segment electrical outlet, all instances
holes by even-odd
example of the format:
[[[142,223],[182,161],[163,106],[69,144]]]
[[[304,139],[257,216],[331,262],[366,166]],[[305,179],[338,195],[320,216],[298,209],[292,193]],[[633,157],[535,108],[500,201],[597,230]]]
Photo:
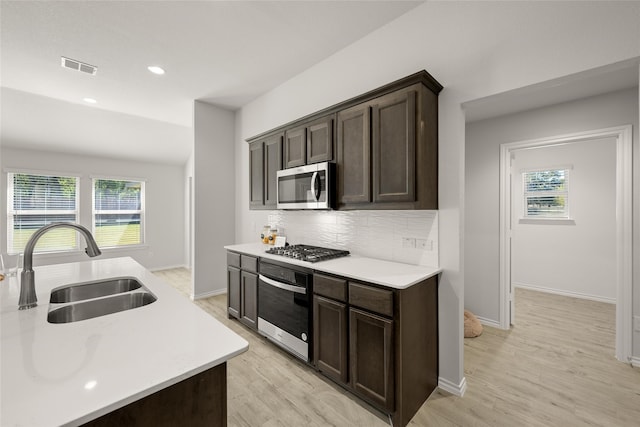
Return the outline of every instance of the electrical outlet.
[[[416,246],[416,240],[415,238],[407,237],[403,237],[402,240],[402,247],[405,248],[415,248]]]
[[[640,316],[634,316],[634,331],[639,332],[640,332]]]

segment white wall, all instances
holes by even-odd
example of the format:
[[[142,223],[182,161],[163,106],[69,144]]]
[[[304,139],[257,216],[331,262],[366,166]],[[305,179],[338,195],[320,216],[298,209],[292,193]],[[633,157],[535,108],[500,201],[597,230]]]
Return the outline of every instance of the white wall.
[[[142,247],[132,248],[104,249],[101,258],[111,258],[123,256],[130,256],[149,269],[171,268],[185,265],[184,239],[185,208],[182,202],[184,198],[184,166],[119,160],[41,151],[32,151],[10,148],[2,146],[0,164],[3,172],[0,184],[1,212],[6,212],[7,193],[6,170],[11,169],[50,172],[73,173],[80,176],[80,223],[91,230],[91,200],[92,194],[91,179],[93,175],[127,178],[141,178],[145,180],[145,243]],[[40,265],[89,260],[84,251],[79,252],[56,254],[35,254],[34,265]],[[0,251],[6,251],[6,215],[1,215],[0,220]]]
[[[439,190],[440,264],[444,271],[439,285],[440,363],[441,383],[459,392],[464,391],[463,354],[464,249],[465,119],[460,105],[464,102],[623,60],[640,56],[640,28],[637,24],[640,3],[584,2],[427,2],[314,66],[242,108],[236,115],[237,216],[236,241],[252,240],[254,224],[263,223],[268,214],[248,210],[248,148],[245,139],[422,69],[429,71],[445,88],[439,97]]]
[[[226,252],[223,247],[234,242],[235,218],[235,165],[233,161],[234,155],[234,113],[230,111],[199,101],[194,101],[194,125],[193,178],[194,192],[193,205],[194,209],[193,240],[193,298],[200,298],[226,292]]]
[[[555,146],[520,150],[513,153],[512,174],[513,219],[512,226],[512,280],[514,285],[543,291],[613,303],[616,301],[616,138],[605,138]],[[569,214],[572,221],[521,221],[524,215],[522,172],[533,169],[550,169],[556,167],[570,167],[568,184],[569,192]]]
[[[499,144],[623,125],[632,124],[634,152],[638,150],[638,92],[635,88],[501,117],[467,124],[466,159],[466,223],[465,272],[466,276],[465,297],[465,306],[479,316],[495,323],[499,323]],[[634,166],[637,181],[639,165],[636,158]],[[634,294],[640,291],[638,281],[634,285]],[[582,253],[586,255],[592,245],[588,246]],[[636,208],[633,217],[639,216]]]

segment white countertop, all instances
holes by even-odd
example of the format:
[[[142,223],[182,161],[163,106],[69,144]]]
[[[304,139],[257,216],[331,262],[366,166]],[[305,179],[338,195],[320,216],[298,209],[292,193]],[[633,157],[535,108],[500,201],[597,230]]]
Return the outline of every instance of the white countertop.
[[[19,278],[0,281],[1,325],[1,389],[0,426],[42,426],[79,425],[224,362],[248,349],[247,342],[201,309],[177,291],[130,258],[117,258],[39,267],[35,268],[35,285],[39,306],[28,310],[18,311]],[[61,285],[117,276],[134,276],[157,297],[157,301],[145,306],[96,318],[63,324],[47,323],[50,290]]]
[[[440,273],[443,269],[432,267],[422,266],[369,258],[352,254],[346,257],[312,263],[298,260],[278,255],[272,255],[264,252],[273,246],[258,243],[241,244],[224,246],[225,249],[238,252],[306,267],[316,271],[328,273],[396,289],[404,289]]]

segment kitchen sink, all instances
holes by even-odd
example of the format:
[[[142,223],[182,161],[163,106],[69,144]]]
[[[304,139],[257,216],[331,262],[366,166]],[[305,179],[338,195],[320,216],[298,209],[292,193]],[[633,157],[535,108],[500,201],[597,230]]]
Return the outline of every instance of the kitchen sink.
[[[47,317],[48,322],[54,324],[75,322],[141,307],[153,303],[158,298],[145,288],[145,291],[136,291],[108,296],[74,303],[55,306],[50,306],[50,310]]]
[[[136,279],[132,277],[124,277],[120,278],[113,278],[96,281],[86,282],[68,285],[52,290],[49,303],[63,303],[74,302],[123,293],[133,291],[141,288],[142,284]]]

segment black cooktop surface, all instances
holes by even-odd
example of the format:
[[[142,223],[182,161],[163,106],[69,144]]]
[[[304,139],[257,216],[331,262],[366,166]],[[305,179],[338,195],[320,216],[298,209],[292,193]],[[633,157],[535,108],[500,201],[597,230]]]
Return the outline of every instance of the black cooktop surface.
[[[265,251],[266,253],[283,256],[309,262],[315,262],[337,258],[350,255],[349,251],[298,244],[300,245],[291,245],[283,247],[274,247]]]

